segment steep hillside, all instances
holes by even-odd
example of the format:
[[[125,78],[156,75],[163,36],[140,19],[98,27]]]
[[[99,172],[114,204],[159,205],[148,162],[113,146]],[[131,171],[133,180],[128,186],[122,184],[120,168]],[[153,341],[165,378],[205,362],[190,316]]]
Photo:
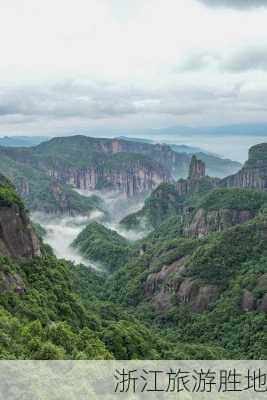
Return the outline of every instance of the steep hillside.
[[[39,211],[48,213],[65,214],[73,215],[78,214],[87,214],[96,209],[101,208],[102,204],[101,200],[95,196],[87,197],[82,196],[73,190],[70,186],[62,184],[54,180],[42,171],[37,169],[33,166],[14,160],[6,155],[0,154],[0,171],[9,178],[16,188],[17,191],[24,201],[27,208],[33,211]]]
[[[258,192],[250,189],[244,189],[230,188],[228,189],[215,189],[206,195],[200,202],[197,208],[193,210],[187,215],[183,217],[183,233],[185,236],[196,237],[202,237],[207,235],[212,232],[219,232],[231,227],[232,226],[243,223],[253,218],[264,204],[267,203],[267,194]]]
[[[191,208],[198,204],[201,198],[214,188],[219,185],[220,180],[217,178],[211,178],[205,175],[205,164],[194,155],[189,166],[189,175],[187,179],[181,179],[175,184],[162,184],[155,190],[151,194],[146,200],[143,208],[136,213],[128,215],[121,221],[121,225],[128,229],[154,228],[160,225],[167,218],[179,215],[181,216]]]
[[[35,233],[31,225],[23,204],[21,200],[16,194],[15,190],[6,178],[0,175],[0,255],[4,256],[8,256],[16,258],[30,258],[40,254],[39,242]]]
[[[139,229],[154,228],[161,224],[165,219],[173,215],[179,215],[182,211],[182,203],[179,195],[176,190],[174,185],[165,183],[158,186],[152,193],[145,202],[144,207],[139,211],[135,213],[129,215],[124,218],[120,221],[120,224],[127,229]]]
[[[267,185],[267,144],[260,144],[249,149],[249,158],[242,169],[236,174],[222,179],[206,176],[206,164],[194,155],[192,156],[187,179],[180,179],[175,184],[171,184],[167,186],[162,185],[150,195],[141,211],[132,215],[125,217],[121,222],[126,228],[131,229],[140,227],[145,224],[154,228],[171,215],[190,214],[191,216],[193,210],[198,207],[203,197],[215,188],[243,188],[252,189],[260,191],[266,191]],[[253,213],[243,208],[235,215],[224,207],[221,207],[223,202],[231,201],[234,203],[239,200],[250,201],[249,193],[240,191],[231,192],[217,191],[209,199],[210,202],[217,196],[222,196],[218,204],[218,209],[222,209],[219,214],[213,213],[212,221],[217,219],[216,226],[221,226],[220,219],[227,221],[226,225],[232,221],[243,221],[250,218]],[[205,231],[204,225],[205,225],[206,214],[203,210],[199,210],[199,214],[196,217],[195,225],[202,225],[199,234]],[[250,194],[253,201],[257,197],[260,203],[264,196],[260,194]],[[197,229],[196,226],[191,229]],[[220,214],[222,211],[225,215]],[[171,197],[168,195],[172,193]]]
[[[107,284],[112,300],[132,304],[148,317],[153,315],[162,327],[169,326],[169,338],[182,338],[190,343],[211,343],[217,346],[221,346],[232,354],[231,357],[244,358],[266,358],[266,338],[264,333],[267,327],[266,311],[267,292],[266,277],[267,269],[266,258],[267,252],[266,239],[267,227],[266,216],[261,213],[256,218],[216,234],[209,234],[205,239],[183,238],[179,231],[179,222],[172,217],[139,244],[140,248],[139,256],[129,260],[116,271]]]
[[[108,301],[103,289],[104,277],[86,267],[73,265],[63,260],[58,260],[53,255],[50,248],[46,246],[35,237],[35,248],[30,249],[28,245],[34,234],[29,221],[25,213],[23,204],[6,178],[0,176],[0,226],[1,230],[0,247],[0,317],[0,349],[1,359],[74,359],[78,360],[93,359],[152,359],[169,358],[171,354],[178,358],[193,358],[196,353],[200,359],[215,354],[221,356],[226,355],[221,348],[216,349],[212,347],[188,345],[184,343],[169,342],[157,327],[151,327],[146,321],[142,322],[134,310],[124,308],[113,302]],[[108,256],[112,256],[112,251],[117,251],[116,247],[124,240],[112,232],[112,238],[107,237],[111,244]],[[101,239],[109,233],[100,228],[98,234],[102,234]]]
[[[91,261],[100,263],[105,266],[109,270],[114,270],[132,254],[132,250],[130,244],[116,232],[107,228],[97,222],[89,223],[78,236],[73,243],[73,247],[77,249],[83,256]]]
[[[185,157],[174,153],[168,146],[139,145],[134,143],[105,139],[96,139],[83,136],[73,136],[62,138],[56,138],[32,148],[0,148],[0,157],[10,158],[14,161],[33,167],[60,183],[67,184],[79,189],[93,190],[98,189],[111,189],[120,191],[130,197],[136,194],[150,191],[160,183],[171,180],[172,171],[179,171],[183,166]]]

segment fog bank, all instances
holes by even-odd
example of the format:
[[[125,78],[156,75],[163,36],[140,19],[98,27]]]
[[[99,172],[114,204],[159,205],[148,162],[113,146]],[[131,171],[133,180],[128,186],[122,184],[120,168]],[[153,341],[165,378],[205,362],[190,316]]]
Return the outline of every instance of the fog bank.
[[[98,217],[100,213],[96,211],[91,217],[80,216],[74,216],[76,217],[64,216],[60,217],[38,212],[31,215],[31,219],[45,228],[47,233],[44,239],[44,242],[50,245],[58,258],[62,258],[77,264],[81,263],[94,269],[100,269],[100,267],[80,255],[76,250],[71,247],[71,244],[78,235],[91,220]]]
[[[134,213],[138,211],[142,208],[144,204],[145,196],[140,196],[137,198],[128,198],[123,194],[113,191],[94,191],[75,189],[78,193],[84,196],[89,197],[93,194],[101,198],[104,203],[104,206],[109,215],[109,217],[105,219],[103,215],[96,219],[109,229],[115,230],[119,234],[127,239],[131,241],[139,240],[146,236],[150,232],[146,229],[134,230],[127,230],[122,227],[119,223],[123,218],[130,214]]]

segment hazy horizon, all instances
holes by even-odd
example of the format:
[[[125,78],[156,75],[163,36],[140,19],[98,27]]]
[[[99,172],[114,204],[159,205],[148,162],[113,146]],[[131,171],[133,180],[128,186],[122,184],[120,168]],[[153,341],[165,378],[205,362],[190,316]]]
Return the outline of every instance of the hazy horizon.
[[[246,161],[248,157],[248,151],[251,146],[262,143],[267,142],[267,136],[239,135],[196,135],[198,134],[190,135],[157,134],[153,135],[150,133],[134,134],[133,132],[129,134],[121,132],[123,136],[138,140],[143,139],[148,139],[154,141],[155,143],[162,142],[160,143],[183,145],[195,147],[199,148],[204,151],[209,152],[224,158],[228,158],[242,163]],[[87,136],[84,132],[76,132],[76,133],[65,135],[60,135],[62,137],[72,136],[80,134],[90,137],[101,138],[115,138],[119,136],[119,132],[116,136],[114,133],[100,134],[93,135],[91,131]],[[32,135],[7,135],[10,137],[31,137],[36,138],[42,136]],[[49,140],[59,135],[53,135],[45,137]],[[2,137],[7,137],[6,135]]]

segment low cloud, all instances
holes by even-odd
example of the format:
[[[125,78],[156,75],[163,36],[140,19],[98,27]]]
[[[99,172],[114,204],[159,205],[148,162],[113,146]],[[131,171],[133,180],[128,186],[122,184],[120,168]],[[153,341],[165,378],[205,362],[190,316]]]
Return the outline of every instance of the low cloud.
[[[267,7],[267,0],[197,0],[200,2],[210,7],[216,8],[217,7],[223,7],[242,10],[255,8],[260,7]]]

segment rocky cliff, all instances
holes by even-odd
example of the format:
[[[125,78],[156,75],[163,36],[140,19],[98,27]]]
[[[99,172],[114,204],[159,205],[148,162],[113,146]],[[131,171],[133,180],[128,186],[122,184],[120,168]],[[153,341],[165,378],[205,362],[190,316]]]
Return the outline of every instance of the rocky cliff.
[[[150,192],[157,187],[160,183],[169,181],[171,178],[168,172],[160,167],[160,165],[153,161],[153,163],[135,159],[135,161],[129,162],[127,166],[119,168],[115,165],[111,165],[109,166],[104,164],[90,168],[60,167],[62,166],[46,169],[47,174],[55,180],[62,183],[71,185],[74,188],[91,191],[95,190],[108,189],[118,191],[123,193],[128,197],[132,197],[138,194]]]
[[[267,143],[264,143],[251,147],[249,151],[249,157],[243,168],[236,174],[230,176],[222,180],[221,185],[227,187],[252,188],[263,191],[267,191]]]
[[[255,211],[249,210],[220,209],[207,211],[200,207],[195,213],[192,219],[189,223],[185,223],[183,230],[183,234],[187,237],[193,237],[200,238],[209,234],[213,232],[220,232],[232,226],[243,223],[251,219],[255,216]]]
[[[121,192],[130,197],[140,193],[146,193],[157,187],[159,183],[172,181],[173,177],[179,174],[183,175],[188,159],[188,155],[175,153],[168,145],[156,145],[137,143],[114,139],[98,139],[81,136],[71,136],[73,137],[56,138],[32,148],[0,148],[1,158],[5,158],[15,170],[14,161],[19,166],[32,168],[36,171],[44,173],[59,183],[68,184],[78,189],[92,190],[99,189],[108,189]],[[29,188],[27,179],[20,179],[20,186],[23,193],[27,192]],[[35,172],[30,172],[31,177]]]
[[[100,148],[106,152],[114,154],[119,153],[134,153],[141,154],[149,158],[158,162],[168,170],[173,177],[182,176],[188,168],[189,156],[183,153],[178,153],[172,150],[171,147],[165,144],[154,144],[144,143],[118,139],[111,139],[113,140],[104,143]]]
[[[5,179],[0,177],[0,251],[0,255],[13,257],[16,258],[31,258],[40,255],[40,246],[39,241],[32,227],[29,219],[19,198],[10,184]]]
[[[219,296],[219,289],[216,285],[206,284],[195,278],[186,277],[186,264],[190,257],[183,257],[169,265],[164,265],[160,271],[156,272],[152,272],[149,274],[145,283],[145,294],[147,298],[152,298],[153,306],[161,313],[166,313],[172,307],[174,303],[177,305],[181,304],[188,305],[196,312],[202,312],[208,310],[211,305]]]
[[[249,189],[231,188],[227,189],[217,188],[203,197],[196,209],[191,209],[189,213],[185,213],[183,220],[183,235],[191,237],[202,237],[214,232],[220,232],[235,225],[241,224],[255,217],[257,213],[267,201],[267,194],[258,192],[254,190]]]
[[[67,138],[55,138],[49,142],[39,146],[37,150],[40,155],[39,160],[39,167],[46,171],[47,174],[60,182],[69,184],[76,188],[85,190],[108,189],[115,190],[123,193],[128,197],[136,196],[136,194],[149,192],[154,189],[162,182],[172,181],[172,174],[176,173],[179,168],[183,170],[187,157],[184,155],[179,155],[171,150],[167,145],[154,145],[130,142],[121,140],[97,139],[89,138],[81,136]],[[56,147],[60,150],[57,156],[53,154],[53,162],[50,163],[51,156],[48,157]],[[70,153],[70,160],[66,157]],[[61,155],[65,148],[65,154]]]

